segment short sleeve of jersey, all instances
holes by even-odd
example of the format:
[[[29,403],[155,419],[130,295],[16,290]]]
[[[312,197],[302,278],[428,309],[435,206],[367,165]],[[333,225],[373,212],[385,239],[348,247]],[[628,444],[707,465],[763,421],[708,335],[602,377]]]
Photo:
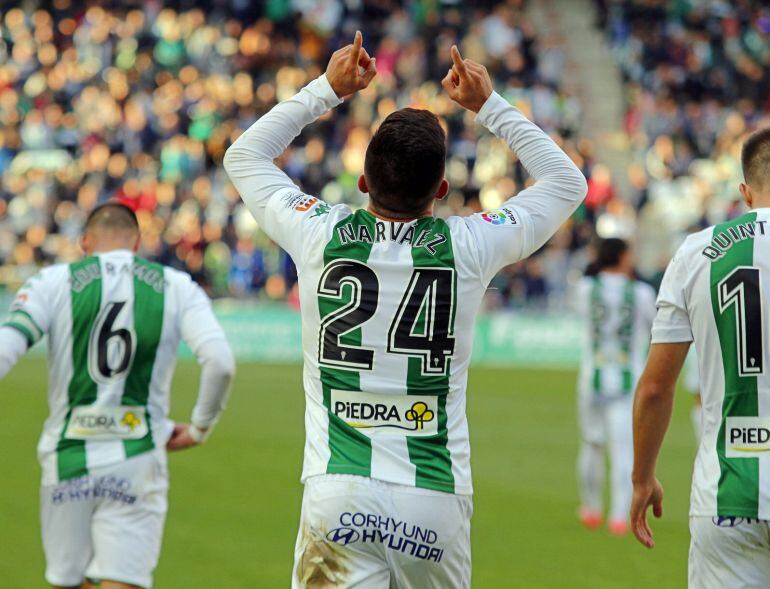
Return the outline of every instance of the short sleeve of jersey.
[[[694,340],[687,308],[684,287],[687,276],[683,251],[681,247],[671,261],[665,273],[657,299],[657,311],[652,328],[651,343],[669,343],[690,342]]]
[[[181,337],[197,357],[200,347],[206,342],[213,339],[225,339],[225,335],[214,314],[210,299],[201,288],[188,275],[180,274],[178,287],[180,291],[178,296],[180,308],[178,317]]]
[[[50,327],[52,319],[52,300],[50,284],[52,280],[52,275],[56,273],[57,268],[50,268],[40,272],[28,280],[17,293],[11,305],[9,314],[4,323],[5,326],[13,328],[22,334],[30,347],[40,340]]]
[[[652,286],[643,282],[638,282],[638,293],[640,313],[644,321],[647,325],[651,325],[654,321],[656,314],[656,293]]]
[[[502,268],[523,258],[526,254],[528,240],[527,225],[527,212],[517,210],[513,205],[507,205],[499,209],[482,212],[463,219],[474,239],[473,246],[477,254],[481,279],[486,286]]]

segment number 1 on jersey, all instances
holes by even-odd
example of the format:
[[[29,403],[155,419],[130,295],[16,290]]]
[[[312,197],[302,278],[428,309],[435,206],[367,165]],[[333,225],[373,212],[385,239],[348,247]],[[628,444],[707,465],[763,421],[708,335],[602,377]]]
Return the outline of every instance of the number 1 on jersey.
[[[718,299],[720,312],[724,313],[732,304],[735,308],[736,318],[736,335],[738,355],[738,374],[743,377],[763,375],[764,357],[762,318],[762,302],[759,269],[751,267],[737,267],[718,284]]]

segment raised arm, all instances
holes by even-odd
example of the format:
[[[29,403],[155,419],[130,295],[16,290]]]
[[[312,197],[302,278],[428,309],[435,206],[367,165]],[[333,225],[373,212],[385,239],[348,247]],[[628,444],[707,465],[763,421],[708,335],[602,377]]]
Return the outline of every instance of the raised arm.
[[[456,47],[452,47],[453,65],[442,82],[450,97],[461,106],[477,113],[476,121],[505,141],[536,183],[507,200],[500,209],[471,217],[468,223],[480,243],[481,264],[488,279],[501,268],[527,256],[542,246],[573,213],[585,197],[587,188],[585,179],[579,169],[549,136],[494,91],[486,67],[467,59],[463,60]]]
[[[353,43],[333,53],[325,74],[310,83],[293,97],[280,103],[259,119],[235,141],[225,154],[224,168],[247,206],[259,224],[271,238],[293,255],[299,250],[297,224],[305,212],[321,203],[317,199],[304,195],[292,181],[273,161],[282,154],[303,128],[343,101],[342,97],[367,87],[376,74],[375,60],[369,57],[362,45],[361,33],[357,32]]]
[[[509,147],[517,156],[531,177],[535,180],[535,184],[506,201],[503,206],[512,205],[529,216],[529,235],[521,257],[525,257],[543,245],[569,217],[576,209],[585,197],[587,189],[586,180],[578,168],[547,134],[529,120],[517,109],[509,104],[497,93],[493,93],[478,113],[477,121],[507,143]]]

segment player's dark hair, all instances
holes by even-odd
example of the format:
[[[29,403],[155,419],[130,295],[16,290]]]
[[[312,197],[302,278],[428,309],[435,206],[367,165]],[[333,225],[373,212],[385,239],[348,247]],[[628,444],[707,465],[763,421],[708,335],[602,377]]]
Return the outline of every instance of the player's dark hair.
[[[446,135],[436,115],[426,110],[405,108],[392,113],[383,121],[371,140],[366,152],[364,171],[370,197],[380,209],[406,216],[420,214],[434,197],[444,175],[446,155]]]
[[[623,255],[628,249],[628,245],[624,240],[617,238],[607,238],[599,241],[596,250],[596,259],[594,263],[594,270],[598,273],[606,268],[610,268],[618,265]]]
[[[757,188],[762,188],[765,186],[770,186],[770,127],[753,132],[743,144],[741,155],[741,160],[745,182],[750,185]]]
[[[93,209],[88,216],[85,225],[85,231],[96,228],[109,231],[131,230],[139,233],[139,225],[136,215],[132,209],[122,203],[110,201],[100,205]]]

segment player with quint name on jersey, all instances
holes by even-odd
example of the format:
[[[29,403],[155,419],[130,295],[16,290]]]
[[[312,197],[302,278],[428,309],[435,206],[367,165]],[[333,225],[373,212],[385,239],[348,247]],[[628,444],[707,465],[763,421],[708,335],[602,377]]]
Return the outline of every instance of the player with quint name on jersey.
[[[462,59],[456,47],[452,48],[453,66],[441,83],[451,99],[476,114],[476,120],[507,143],[536,182],[496,210],[465,217],[434,218],[433,201],[444,197],[450,188],[444,177],[446,137],[437,117],[428,111],[406,108],[392,113],[382,123],[369,144],[358,187],[371,198],[367,209],[355,211],[344,205],[330,206],[303,192],[273,162],[307,126],[342,102],[342,98],[367,87],[376,75],[376,64],[363,47],[360,32],[352,43],[334,53],[325,73],[259,119],[227,150],[224,167],[260,226],[291,255],[298,268],[303,327],[306,444],[302,479],[305,486],[292,587],[467,588],[470,584],[471,480],[465,394],[475,317],[488,283],[500,269],[536,251],[575,210],[586,194],[585,178],[553,141],[494,91],[488,74],[482,65]]]
[[[635,279],[632,252],[626,242],[617,238],[600,240],[590,274],[583,278],[578,287],[577,299],[585,327],[584,346],[578,388],[578,409],[581,440],[577,469],[580,486],[581,505],[579,515],[582,522],[587,528],[597,528],[603,524],[603,501],[606,455],[610,460],[610,502],[608,528],[612,534],[621,535],[629,532],[628,515],[631,498],[631,472],[633,460],[632,421],[633,392],[644,365],[648,347],[650,329],[655,313],[655,293],[652,287]]]
[[[234,360],[223,332],[213,314],[209,299],[188,275],[135,256],[141,234],[132,210],[116,202],[97,207],[87,219],[81,245],[88,256],[79,262],[49,266],[28,281],[17,294],[7,321],[0,328],[0,378],[4,377],[21,356],[44,335],[48,335],[49,412],[38,447],[42,476],[40,499],[43,544],[46,560],[46,580],[56,588],[93,588],[92,582],[100,582],[101,589],[149,588],[158,560],[167,505],[168,478],[165,451],[187,448],[205,441],[224,407],[234,370]],[[175,424],[168,419],[171,382],[180,340],[186,341],[202,365],[199,394],[190,424]]]
[[[694,589],[722,588],[741,589],[770,587],[770,358],[768,354],[770,282],[770,128],[753,133],[744,144],[741,155],[744,178],[740,191],[751,212],[689,236],[673,257],[663,279],[658,299],[658,311],[652,330],[652,344],[647,366],[638,386],[634,418],[635,459],[633,476],[634,494],[631,516],[635,535],[645,546],[654,547],[652,532],[646,520],[646,508],[651,505],[656,516],[661,517],[663,490],[655,475],[656,460],[670,419],[675,384],[692,342],[696,345],[699,368],[702,405],[702,430],[693,477],[690,514],[689,588]]]

